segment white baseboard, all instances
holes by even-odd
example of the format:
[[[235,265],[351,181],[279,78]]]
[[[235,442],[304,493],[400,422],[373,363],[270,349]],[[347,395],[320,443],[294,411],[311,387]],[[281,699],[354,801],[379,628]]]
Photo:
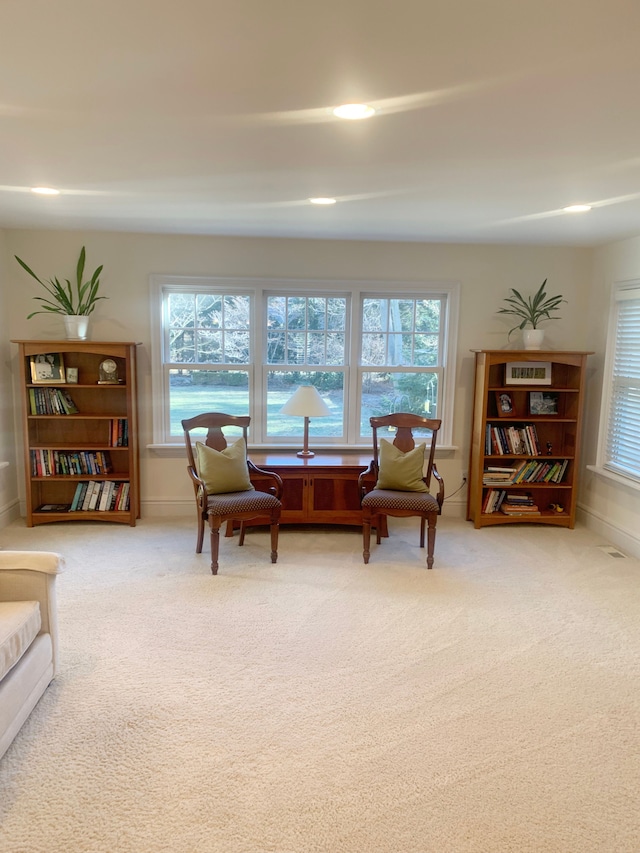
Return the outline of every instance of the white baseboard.
[[[21,511],[19,499],[15,499],[2,507],[0,507],[0,530],[21,517]]]
[[[466,498],[463,500],[449,500],[445,499],[442,511],[442,515],[445,517],[464,519],[466,518],[466,508],[467,510]]]
[[[194,499],[169,499],[165,500],[141,500],[141,513],[142,517],[159,517],[182,516],[193,515],[195,518],[196,508]]]
[[[610,544],[614,545],[627,555],[640,559],[640,538],[635,534],[612,523],[592,509],[588,509],[583,506],[579,505],[577,509],[577,518],[586,527],[606,539]]]

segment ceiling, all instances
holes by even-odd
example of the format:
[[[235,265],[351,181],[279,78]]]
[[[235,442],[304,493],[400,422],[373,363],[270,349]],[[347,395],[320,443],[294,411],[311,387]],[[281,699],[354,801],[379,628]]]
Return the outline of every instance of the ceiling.
[[[640,4],[635,0],[331,0],[126,0],[2,0],[0,7],[0,228],[107,229],[112,231],[511,244],[596,245],[640,233]],[[365,102],[377,108],[375,117],[356,122],[335,119],[330,108],[346,102]],[[41,197],[29,192],[34,185],[60,188],[59,197]],[[312,196],[334,196],[338,204],[317,208],[306,201]],[[587,214],[566,214],[561,209],[576,202],[593,205]]]

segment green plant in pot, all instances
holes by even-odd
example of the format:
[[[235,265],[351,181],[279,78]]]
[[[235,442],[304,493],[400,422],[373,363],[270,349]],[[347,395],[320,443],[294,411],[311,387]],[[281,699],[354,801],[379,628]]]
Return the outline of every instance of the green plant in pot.
[[[95,309],[97,302],[108,297],[98,295],[100,284],[100,276],[104,265],[100,265],[86,281],[84,271],[86,259],[85,247],[83,246],[76,266],[76,280],[73,286],[69,279],[65,279],[63,284],[56,276],[43,281],[19,256],[14,256],[20,266],[44,288],[48,295],[33,297],[40,304],[38,310],[32,312],[27,316],[27,320],[38,314],[56,314],[63,315],[67,332],[67,337],[71,339],[85,339],[87,335],[89,317]]]
[[[516,329],[523,330],[524,349],[540,349],[544,338],[544,330],[539,328],[540,321],[560,318],[553,313],[558,310],[561,303],[566,301],[561,294],[548,297],[546,291],[547,279],[545,279],[536,293],[532,296],[524,297],[516,288],[511,288],[511,296],[504,298],[508,306],[499,309],[497,313],[518,317],[520,321],[509,330],[508,339]],[[530,329],[525,328],[530,325]]]

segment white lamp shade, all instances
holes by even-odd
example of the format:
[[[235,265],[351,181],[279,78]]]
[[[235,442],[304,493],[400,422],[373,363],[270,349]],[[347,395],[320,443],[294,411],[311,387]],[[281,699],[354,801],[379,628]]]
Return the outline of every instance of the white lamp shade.
[[[285,414],[304,417],[319,417],[328,416],[332,413],[314,386],[310,385],[299,386],[279,412]]]

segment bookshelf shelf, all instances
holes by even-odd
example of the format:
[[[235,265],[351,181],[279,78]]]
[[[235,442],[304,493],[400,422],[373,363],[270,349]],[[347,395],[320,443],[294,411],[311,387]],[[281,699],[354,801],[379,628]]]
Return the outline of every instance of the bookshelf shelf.
[[[572,528],[575,524],[577,480],[586,362],[589,352],[567,351],[535,351],[475,350],[475,384],[472,432],[470,454],[467,517],[477,528],[493,525],[520,523],[539,523]],[[525,382],[517,384],[507,382],[507,364],[514,362],[525,367],[533,362],[550,364],[550,384],[536,385]]]
[[[26,522],[29,527],[43,523],[77,521],[106,521],[134,526],[140,515],[136,388],[136,342],[40,341],[18,340],[20,376],[23,390],[22,401],[26,495]],[[61,376],[41,382],[34,382],[33,364],[52,352],[58,356],[53,363],[61,365]],[[117,362],[119,382],[99,384],[99,365],[107,357]],[[67,368],[75,368],[78,382],[65,382]],[[85,508],[79,498],[89,493]]]

